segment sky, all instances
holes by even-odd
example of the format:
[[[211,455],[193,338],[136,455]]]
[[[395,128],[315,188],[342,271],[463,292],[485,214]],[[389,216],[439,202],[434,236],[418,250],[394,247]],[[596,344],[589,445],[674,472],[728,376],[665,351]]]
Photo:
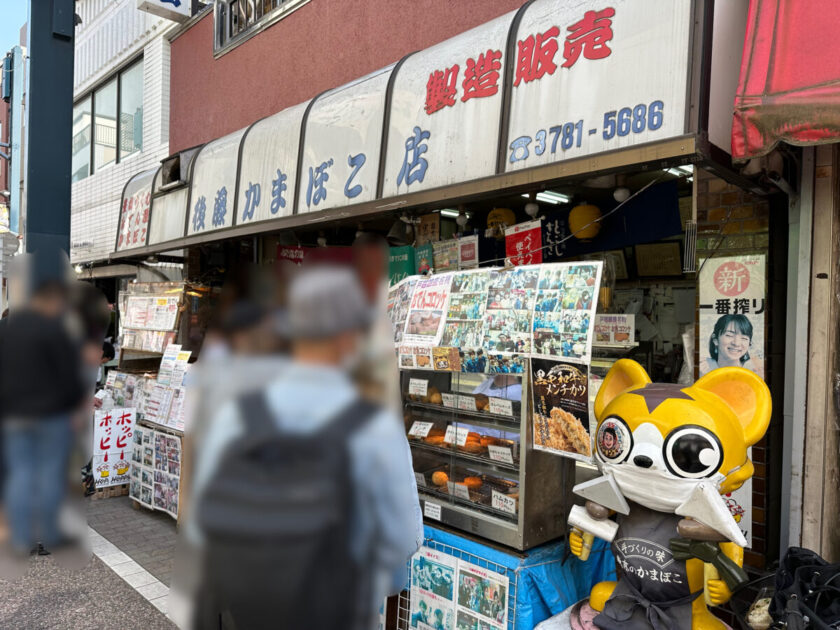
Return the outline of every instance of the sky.
[[[4,56],[11,48],[19,43],[19,37],[20,27],[26,22],[29,3],[29,0],[0,0],[0,57]]]

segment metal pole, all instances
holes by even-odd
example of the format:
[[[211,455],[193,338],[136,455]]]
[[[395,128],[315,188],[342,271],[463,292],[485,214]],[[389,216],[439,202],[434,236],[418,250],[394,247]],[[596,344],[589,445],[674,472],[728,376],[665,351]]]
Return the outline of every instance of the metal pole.
[[[42,251],[60,248],[69,253],[71,191],[71,153],[74,67],[74,17],[75,0],[30,0],[28,47],[29,56],[28,133],[26,176],[26,209],[25,241],[27,252]]]

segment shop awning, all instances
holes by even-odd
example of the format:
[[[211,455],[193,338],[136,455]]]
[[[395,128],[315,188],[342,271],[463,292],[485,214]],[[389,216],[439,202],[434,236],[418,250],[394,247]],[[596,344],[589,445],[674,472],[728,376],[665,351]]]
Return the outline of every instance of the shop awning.
[[[836,40],[840,25],[840,4],[835,0],[751,0],[738,90],[735,101],[734,123],[732,129],[732,157],[739,161],[767,154],[781,141],[797,145],[823,144],[840,140],[840,57],[836,53]]]
[[[126,188],[120,225],[126,227],[111,259],[132,258],[219,240],[352,218],[358,220],[382,213],[519,192],[580,175],[614,172],[630,167],[653,168],[710,160],[712,145],[725,152],[730,136],[731,105],[737,78],[746,11],[746,4],[651,0],[616,0],[606,8],[594,0],[571,3],[535,0],[522,7],[382,69],[215,140],[154,171],[137,175]],[[700,78],[710,62],[717,80],[704,85]],[[717,56],[700,54],[709,40]]]

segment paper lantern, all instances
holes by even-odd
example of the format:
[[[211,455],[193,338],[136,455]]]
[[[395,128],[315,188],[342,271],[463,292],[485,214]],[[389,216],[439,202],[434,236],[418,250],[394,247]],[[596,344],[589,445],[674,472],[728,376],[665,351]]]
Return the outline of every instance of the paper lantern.
[[[504,228],[508,226],[514,225],[516,221],[514,212],[508,208],[495,208],[487,215],[487,225],[488,231],[492,233],[496,238],[502,238],[504,235]]]
[[[584,241],[593,239],[597,236],[600,230],[600,223],[594,222],[601,217],[601,211],[597,206],[584,203],[576,206],[570,211],[569,218],[569,228],[571,233],[577,238]]]

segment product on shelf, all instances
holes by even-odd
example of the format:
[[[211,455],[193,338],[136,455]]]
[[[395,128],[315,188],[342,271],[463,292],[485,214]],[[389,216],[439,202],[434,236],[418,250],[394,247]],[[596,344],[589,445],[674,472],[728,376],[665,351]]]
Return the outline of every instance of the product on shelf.
[[[466,486],[470,489],[477,489],[483,485],[481,478],[473,476],[469,477],[466,477],[461,483]]]
[[[437,486],[442,487],[446,487],[449,481],[449,477],[446,472],[440,471],[435,471],[432,476],[432,483]]]

